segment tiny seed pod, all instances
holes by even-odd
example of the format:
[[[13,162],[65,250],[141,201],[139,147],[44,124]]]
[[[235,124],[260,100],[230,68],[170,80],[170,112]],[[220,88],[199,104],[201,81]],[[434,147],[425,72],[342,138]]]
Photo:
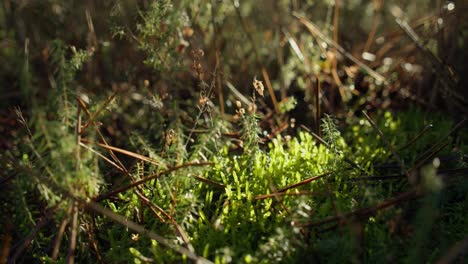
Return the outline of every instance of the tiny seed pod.
[[[166,146],[171,146],[174,142],[175,144],[175,134],[176,134],[174,130],[172,129],[171,129],[166,133],[165,138],[165,142]]]
[[[204,55],[204,51],[202,49],[198,49],[197,51],[197,55],[200,57],[203,57]]]
[[[262,82],[256,79],[256,78],[255,76],[253,83],[253,85],[255,89],[260,96],[264,97],[264,87]]]
[[[208,102],[209,102],[209,98],[205,96],[200,96],[199,101],[198,100],[199,105],[201,108],[205,107]]]
[[[296,119],[295,118],[291,118],[290,121],[290,127],[293,128],[295,127],[296,123]]]
[[[194,32],[194,30],[190,27],[184,27],[183,29],[183,33],[184,37],[188,37],[188,38],[192,36]]]
[[[140,237],[138,233],[133,234],[131,235],[131,239],[136,242],[140,239]]]
[[[253,113],[256,112],[257,108],[256,104],[253,103],[249,105],[247,110],[248,110],[249,113]]]

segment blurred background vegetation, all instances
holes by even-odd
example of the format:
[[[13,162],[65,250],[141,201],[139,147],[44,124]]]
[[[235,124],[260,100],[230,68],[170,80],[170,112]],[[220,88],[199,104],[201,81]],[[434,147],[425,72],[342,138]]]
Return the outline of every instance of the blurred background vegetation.
[[[467,34],[467,23],[463,16],[467,9],[465,1],[426,0],[422,1],[337,1],[339,9],[335,10],[335,1],[235,1],[231,0],[161,1],[156,5],[148,1],[7,1],[2,2],[1,14],[1,67],[2,107],[45,98],[54,81],[54,65],[50,59],[54,41],[59,40],[69,47],[95,51],[82,73],[78,75],[80,91],[92,95],[112,90],[112,85],[142,86],[145,79],[150,81],[152,93],[164,94],[170,89],[168,96],[177,98],[196,93],[196,85],[187,85],[190,81],[194,82],[191,51],[201,49],[205,52],[201,62],[206,80],[217,70],[221,77],[224,105],[231,99],[226,82],[230,82],[241,92],[248,90],[254,76],[262,77],[262,68],[266,70],[279,101],[295,94],[301,105],[312,105],[312,95],[308,94],[314,88],[316,77],[322,80],[324,111],[333,113],[350,107],[349,101],[358,101],[370,96],[368,103],[379,107],[394,103],[398,107],[410,104],[418,104],[431,109],[446,109],[454,115],[459,111],[450,101],[451,97],[443,96],[442,81],[433,65],[433,58],[428,58],[399,27],[391,10],[398,7],[415,32],[420,36],[420,40],[448,69],[455,84],[449,87],[466,96],[465,57],[464,46]],[[389,80],[389,85],[380,85],[359,73],[359,69],[341,54],[309,32],[293,14],[300,15],[314,23],[325,35],[334,40],[353,56],[369,65]],[[65,56],[70,56],[71,51],[67,48]]]

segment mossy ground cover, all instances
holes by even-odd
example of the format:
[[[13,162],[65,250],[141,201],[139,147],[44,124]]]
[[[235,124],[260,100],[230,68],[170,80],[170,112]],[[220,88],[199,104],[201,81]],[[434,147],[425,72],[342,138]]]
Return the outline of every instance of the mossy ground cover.
[[[3,133],[1,161],[1,262],[96,263],[377,263],[464,262],[468,229],[467,135],[462,80],[450,66],[439,67],[441,57],[457,66],[456,59],[436,50],[450,35],[467,29],[447,28],[444,36],[431,33],[438,20],[422,23],[408,19],[415,5],[409,4],[403,16],[393,2],[367,4],[367,17],[349,19],[363,10],[353,1],[348,6],[330,2],[270,1],[164,1],[156,1],[74,4],[51,1],[19,4],[7,0],[2,7],[3,26],[0,34],[7,40],[0,45],[1,83],[17,89],[1,104],[8,107],[0,124]],[[388,28],[380,29],[367,26],[369,18],[388,24],[387,10],[392,10],[403,33],[414,27],[408,41]],[[460,15],[447,3],[438,15],[454,26]],[[365,53],[358,59],[346,42],[360,43],[367,39]],[[54,18],[55,33],[30,20],[49,21],[45,13]],[[354,35],[339,32],[346,24],[363,25]],[[428,86],[425,73],[438,69],[433,86]],[[274,21],[253,15],[261,11]],[[458,42],[449,47],[458,52]],[[362,63],[373,54],[375,59]],[[424,43],[415,34],[431,43]],[[318,15],[316,21],[307,17]]]

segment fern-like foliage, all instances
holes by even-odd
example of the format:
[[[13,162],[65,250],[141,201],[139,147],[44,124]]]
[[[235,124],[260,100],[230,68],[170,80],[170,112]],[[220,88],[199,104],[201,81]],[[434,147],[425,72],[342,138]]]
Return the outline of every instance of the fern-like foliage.
[[[55,67],[56,88],[49,95],[49,104],[43,107],[47,111],[37,111],[33,113],[30,122],[23,122],[28,128],[30,134],[27,140],[28,149],[23,149],[29,163],[33,164],[29,171],[18,179],[34,183],[33,187],[38,189],[42,199],[50,205],[54,205],[62,200],[61,194],[56,192],[50,184],[83,198],[94,196],[98,192],[101,181],[98,176],[99,171],[96,166],[96,157],[89,152],[82,151],[77,140],[77,110],[75,102],[76,91],[72,89],[75,75],[91,53],[83,50],[77,51],[73,49],[70,59],[66,58],[65,44],[55,40],[52,55],[52,62]],[[22,113],[17,111],[19,118],[24,120]],[[46,109],[55,109],[54,115]]]
[[[178,48],[188,45],[183,38],[181,31],[183,26],[189,22],[184,12],[175,7],[172,0],[160,0],[158,1],[152,1],[150,8],[142,15],[142,23],[137,25],[137,35],[139,39],[139,48],[147,54],[147,58],[144,62],[148,65],[157,70],[162,71],[172,70],[179,65],[179,59]]]
[[[341,136],[341,134],[336,125],[336,121],[331,115],[325,114],[324,119],[323,117],[321,127],[323,135],[323,138],[328,145],[330,150],[334,153],[335,157],[333,161],[333,167],[336,167],[337,162],[343,154],[343,142]]]
[[[64,125],[71,126],[76,116],[75,98],[77,97],[76,91],[73,86],[73,82],[76,74],[82,67],[85,62],[89,59],[92,54],[92,51],[84,50],[78,50],[74,47],[68,47],[60,40],[56,40],[52,42],[51,55],[51,63],[54,69],[55,87],[53,87],[51,98],[54,103],[49,105],[50,110],[56,111]],[[58,108],[61,111],[57,111]]]
[[[197,137],[195,144],[191,148],[191,155],[189,159],[192,160],[198,159],[199,160],[210,160],[214,156],[219,155],[222,149],[226,144],[226,140],[223,140],[222,134],[229,131],[229,128],[232,127],[229,123],[221,119],[216,119],[212,122],[214,126],[209,126],[207,130]]]
[[[252,113],[248,113],[242,116],[241,125],[241,138],[243,142],[244,151],[249,154],[254,154],[258,151],[259,147],[258,145],[260,141],[260,136],[261,132],[260,128],[257,122],[259,117],[253,111]]]

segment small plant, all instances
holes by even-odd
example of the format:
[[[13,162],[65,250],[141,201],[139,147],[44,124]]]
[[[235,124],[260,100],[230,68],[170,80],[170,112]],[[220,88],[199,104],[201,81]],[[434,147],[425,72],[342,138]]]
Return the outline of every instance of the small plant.
[[[154,69],[167,71],[172,70],[180,65],[180,55],[189,44],[185,38],[183,28],[189,28],[189,21],[187,15],[180,11],[173,1],[169,0],[164,0],[160,1],[153,1],[150,5],[149,9],[142,16],[142,23],[137,25],[138,39],[139,48],[145,52],[148,57],[144,62]]]

